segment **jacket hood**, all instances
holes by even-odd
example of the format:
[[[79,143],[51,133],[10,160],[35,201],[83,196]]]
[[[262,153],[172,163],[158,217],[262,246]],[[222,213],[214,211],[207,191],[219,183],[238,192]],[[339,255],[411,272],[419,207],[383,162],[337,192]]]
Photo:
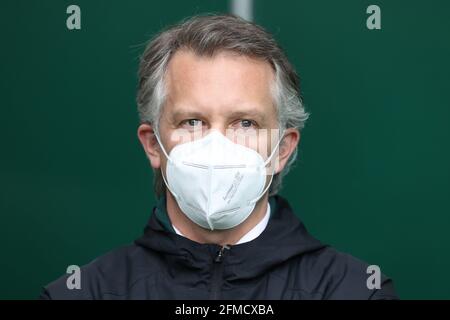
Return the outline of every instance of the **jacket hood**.
[[[301,221],[294,213],[286,200],[279,196],[274,196],[270,198],[271,210],[271,216],[265,230],[254,240],[240,244],[230,246],[230,249],[223,252],[223,263],[225,267],[224,278],[230,282],[240,279],[249,279],[257,277],[292,258],[327,247],[309,234]],[[189,270],[199,273],[209,273],[214,260],[222,246],[215,244],[201,244],[175,233],[161,218],[161,212],[156,212],[159,208],[155,207],[142,236],[135,241],[136,245],[146,248],[160,255],[166,259],[173,272],[180,272],[184,273]]]

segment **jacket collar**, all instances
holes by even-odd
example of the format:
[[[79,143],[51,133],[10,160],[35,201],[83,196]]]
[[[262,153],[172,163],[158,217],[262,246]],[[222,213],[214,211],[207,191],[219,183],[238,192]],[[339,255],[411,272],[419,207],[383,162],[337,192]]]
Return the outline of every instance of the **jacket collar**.
[[[293,212],[286,200],[279,196],[273,196],[271,206],[271,217],[266,228],[256,239],[242,244],[232,245],[230,249],[226,251],[223,258],[224,270],[224,277],[229,281],[240,279],[249,279],[262,274],[291,258],[310,252],[318,250],[326,246],[314,238],[308,233],[303,224]],[[156,205],[144,231],[144,235],[134,242],[138,245],[161,255],[168,264],[169,268],[176,268],[181,272],[199,272],[204,274],[210,272],[211,264],[222,246],[215,244],[201,244],[179,235],[174,231],[166,213],[158,210]]]

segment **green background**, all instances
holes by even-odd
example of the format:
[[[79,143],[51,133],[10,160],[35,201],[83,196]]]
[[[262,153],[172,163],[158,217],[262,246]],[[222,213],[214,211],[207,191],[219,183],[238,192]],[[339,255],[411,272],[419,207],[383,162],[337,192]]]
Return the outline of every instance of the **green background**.
[[[283,192],[311,232],[319,239],[380,267],[383,272],[394,279],[400,297],[406,299],[450,298],[450,203],[450,143],[450,60],[450,1],[259,1],[255,0],[254,20],[274,33],[301,76],[304,102],[311,116],[302,134],[299,161],[286,180]],[[0,227],[0,299],[35,299],[42,286],[62,275],[70,264],[81,265],[118,246],[129,243],[141,234],[155,200],[152,189],[152,174],[136,135],[138,120],[135,103],[138,57],[150,36],[168,24],[197,13],[230,11],[228,1],[99,1],[44,1],[2,0],[0,4],[1,66],[0,89]],[[74,3],[81,7],[82,30],[70,32],[66,27],[66,7]],[[382,30],[366,29],[366,7],[374,3],[381,7]]]

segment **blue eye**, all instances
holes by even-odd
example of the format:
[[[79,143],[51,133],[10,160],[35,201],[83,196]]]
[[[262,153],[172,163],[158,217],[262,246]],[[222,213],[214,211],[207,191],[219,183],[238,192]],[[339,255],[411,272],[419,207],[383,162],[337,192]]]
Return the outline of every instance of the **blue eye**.
[[[185,121],[184,122],[184,123],[191,127],[196,127],[202,124],[202,121],[198,119],[189,119]]]
[[[242,127],[247,128],[251,127],[252,125],[253,127],[253,123],[252,121],[247,119],[244,119],[240,121]]]

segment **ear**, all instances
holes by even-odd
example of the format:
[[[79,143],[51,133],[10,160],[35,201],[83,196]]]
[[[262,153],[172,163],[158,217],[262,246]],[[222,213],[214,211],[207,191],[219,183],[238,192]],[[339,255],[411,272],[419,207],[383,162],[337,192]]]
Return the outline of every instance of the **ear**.
[[[155,169],[159,169],[161,165],[161,159],[160,148],[157,140],[152,126],[148,123],[144,123],[139,126],[137,132],[138,137],[149,160],[151,165]]]
[[[285,167],[290,157],[295,150],[300,140],[300,132],[294,128],[290,128],[285,131],[284,136],[280,144],[279,149],[278,162],[277,166],[275,170],[276,173],[280,173]]]

